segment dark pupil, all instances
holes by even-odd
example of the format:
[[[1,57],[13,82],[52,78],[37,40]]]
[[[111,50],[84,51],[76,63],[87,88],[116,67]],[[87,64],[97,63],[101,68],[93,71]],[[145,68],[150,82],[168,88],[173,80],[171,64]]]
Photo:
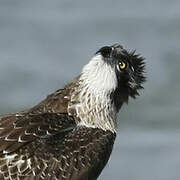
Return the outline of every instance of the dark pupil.
[[[102,47],[97,53],[99,53],[100,52],[103,57],[109,57],[112,49],[111,47],[105,46],[106,47]]]

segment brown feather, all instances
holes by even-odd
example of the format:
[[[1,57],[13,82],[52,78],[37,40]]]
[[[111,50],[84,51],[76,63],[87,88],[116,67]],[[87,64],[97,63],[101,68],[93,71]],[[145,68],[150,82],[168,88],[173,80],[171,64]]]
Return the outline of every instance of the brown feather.
[[[54,180],[58,179],[63,180],[95,180],[103,169],[109,158],[115,137],[115,134],[109,131],[104,131],[100,129],[87,128],[83,127],[77,127],[75,120],[72,116],[69,116],[67,112],[68,102],[71,95],[71,89],[75,84],[73,82],[64,88],[47,97],[46,99],[36,106],[27,111],[0,117],[0,179],[8,178],[27,180],[35,179],[39,180],[44,179]]]

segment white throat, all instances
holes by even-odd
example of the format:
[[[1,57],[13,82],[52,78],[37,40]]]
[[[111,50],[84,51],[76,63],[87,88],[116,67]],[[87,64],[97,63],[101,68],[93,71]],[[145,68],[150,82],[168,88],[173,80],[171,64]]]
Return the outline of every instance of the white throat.
[[[89,127],[98,128],[105,130],[109,130],[115,133],[116,125],[116,119],[117,111],[112,100],[110,96],[111,96],[112,92],[117,88],[117,80],[115,72],[109,64],[105,63],[101,55],[96,55],[83,69],[80,77],[78,82],[78,86],[74,88],[68,108],[69,114],[74,115],[77,119],[77,124]]]
[[[97,93],[103,93],[111,92],[115,90],[117,86],[117,78],[114,69],[104,61],[102,56],[100,55],[95,55],[87,65],[85,65],[82,71],[82,74],[80,79],[84,81],[89,87],[89,88],[93,90]]]

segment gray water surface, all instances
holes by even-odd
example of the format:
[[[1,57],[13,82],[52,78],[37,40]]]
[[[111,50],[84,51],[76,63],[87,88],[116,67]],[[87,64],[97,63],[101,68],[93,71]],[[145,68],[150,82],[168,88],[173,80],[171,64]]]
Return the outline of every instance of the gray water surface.
[[[129,105],[124,105],[119,116],[118,137],[116,141],[113,153],[108,164],[99,179],[104,180],[180,180],[180,157],[179,153],[180,147],[180,82],[179,84],[180,73],[180,1],[176,0],[169,1],[165,0],[132,0],[134,1],[126,0],[113,1],[105,0],[93,0],[89,1],[77,0],[50,0],[0,0],[0,114],[18,111],[28,108],[36,104],[43,99],[49,94],[63,86],[80,72],[82,68],[89,60],[96,51],[102,46],[116,43],[120,43],[125,47],[129,49],[135,49],[146,58],[147,68],[147,82],[144,90],[139,98],[135,100],[130,100]]]

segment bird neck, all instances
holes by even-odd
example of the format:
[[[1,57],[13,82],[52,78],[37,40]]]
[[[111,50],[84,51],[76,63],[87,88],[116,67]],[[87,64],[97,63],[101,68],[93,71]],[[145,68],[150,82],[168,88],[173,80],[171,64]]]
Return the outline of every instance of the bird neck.
[[[116,129],[116,123],[117,109],[114,103],[113,93],[115,90],[117,82],[116,76],[110,67],[101,60],[94,58],[89,64],[85,66],[80,76],[77,80],[71,93],[71,97],[68,106],[68,111],[69,115],[73,115],[76,119],[78,125],[83,125],[87,127],[98,128],[105,130],[109,130],[115,133]]]
[[[117,111],[115,107],[114,103],[111,98],[111,94],[107,94],[102,92],[100,94],[99,92],[95,93],[95,91],[91,91],[91,88],[86,87],[88,86],[83,86],[82,84],[78,84],[80,85],[74,89],[71,95],[71,99],[68,105],[68,111],[69,115],[73,115],[76,119],[77,125],[82,125],[88,127],[96,128],[100,128],[104,130],[109,130],[113,132],[117,131],[116,130],[116,121]]]
[[[80,77],[80,81],[82,81],[83,85],[89,89],[91,91],[95,93],[107,93],[112,92],[117,88],[118,84],[116,74],[114,68],[109,64],[107,64],[101,55],[97,55],[93,57],[87,65],[85,65],[83,69]]]

